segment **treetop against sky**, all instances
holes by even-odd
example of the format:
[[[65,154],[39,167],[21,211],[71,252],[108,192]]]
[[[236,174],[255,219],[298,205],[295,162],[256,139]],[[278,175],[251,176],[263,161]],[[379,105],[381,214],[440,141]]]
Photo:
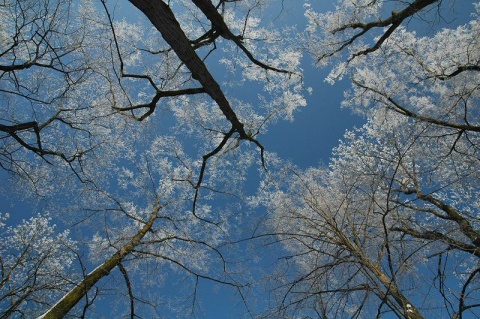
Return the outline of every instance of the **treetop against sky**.
[[[330,3],[262,0],[171,0],[5,1],[0,6],[0,161],[1,173],[0,318],[124,317],[129,318],[175,317],[188,318],[373,318],[479,317],[479,152],[480,115],[478,110],[480,57],[478,3],[471,1],[410,0],[406,1],[338,0]]]

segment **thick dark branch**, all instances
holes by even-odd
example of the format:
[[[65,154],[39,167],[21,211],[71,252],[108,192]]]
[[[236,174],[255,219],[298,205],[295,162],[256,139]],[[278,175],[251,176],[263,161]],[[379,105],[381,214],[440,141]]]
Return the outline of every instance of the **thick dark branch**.
[[[352,55],[353,56],[349,59],[351,60],[358,56],[365,55],[366,55],[379,49],[381,46],[396,29],[400,26],[402,21],[400,20],[390,26],[388,29],[380,38],[375,44],[375,45],[364,50],[359,51]]]
[[[391,16],[385,19],[374,21],[367,23],[357,22],[344,25],[341,27],[334,30],[333,33],[344,31],[348,29],[362,29],[346,41],[339,48],[333,52],[324,56],[325,57],[333,55],[333,54],[341,51],[374,28],[382,28],[390,25],[390,26],[373,46],[367,49],[358,52],[353,55],[351,59],[357,56],[367,54],[375,51],[380,48],[387,38],[392,34],[395,29],[399,27],[404,20],[412,16],[426,7],[440,0],[415,0],[407,7],[401,11],[397,12],[392,12]]]
[[[0,65],[0,71],[6,72],[10,72],[14,71],[27,69],[35,65],[35,63],[23,63],[25,64],[13,65]]]
[[[424,194],[419,191],[416,191],[416,195],[419,199],[427,201],[439,208],[443,211],[449,216],[460,226],[460,230],[470,239],[475,246],[480,248],[480,237],[479,233],[475,230],[468,220],[461,215],[455,208],[432,196],[428,194]]]
[[[190,41],[184,33],[169,6],[161,0],[129,0],[133,5],[143,12],[162,35],[165,40],[172,48],[180,59],[191,72],[193,78],[200,82],[204,89],[218,105],[222,112],[242,138],[248,136],[244,129],[244,124],[240,122],[225,96],[221,88],[207,68],[205,64],[196,53],[192,47]]]
[[[6,125],[0,124],[0,131],[2,131],[10,134],[12,133],[33,129],[37,131],[38,131],[38,123],[34,121],[30,122],[20,123],[19,124],[11,125]]]
[[[243,37],[234,35],[226,24],[222,16],[210,0],[191,0],[204,14],[208,18],[212,24],[214,28],[220,35],[226,39],[233,41],[245,54],[254,64],[264,69],[273,71],[281,73],[292,73],[291,71],[275,68],[264,63],[256,59],[253,55],[242,43]]]
[[[213,28],[212,28],[204,34],[196,39],[191,41],[194,50],[196,50],[201,47],[204,46],[208,45],[214,42],[221,35]]]
[[[45,155],[60,155],[55,152],[43,149],[42,146],[40,136],[40,130],[37,121],[31,121],[33,122],[28,122],[11,125],[4,125],[0,124],[0,131],[6,132],[12,137],[21,145],[27,149],[36,153],[43,157]],[[35,134],[36,138],[37,146],[33,146],[24,141],[21,137],[19,137],[17,133],[22,131],[26,131],[28,130],[33,130]]]
[[[51,122],[55,120],[61,120],[54,116],[43,124],[39,125],[36,121],[30,122],[21,123],[13,125],[6,125],[0,124],[0,130],[6,133],[16,140],[18,144],[22,146],[26,149],[35,153],[44,159],[47,163],[51,163],[44,157],[48,155],[56,156],[61,158],[70,164],[72,162],[76,159],[81,157],[83,153],[79,152],[68,157],[63,153],[48,149],[42,147],[40,132],[40,130]],[[36,139],[36,144],[30,144],[17,134],[23,131],[28,131],[32,129]],[[57,111],[57,116],[59,113]]]
[[[385,27],[389,25],[395,24],[402,21],[418,12],[428,6],[440,0],[416,0],[407,7],[401,11],[392,11],[391,16],[383,20],[379,20],[366,23],[357,22],[344,25],[341,27],[334,30],[336,32],[343,31],[347,29],[356,29],[369,30],[373,28],[380,27]]]
[[[224,93],[202,60],[196,53],[189,40],[186,36],[175,16],[168,5],[161,0],[129,0],[133,5],[143,12],[162,35],[164,39],[172,48],[179,58],[191,72],[193,78],[200,82],[204,90],[217,104],[224,115],[231,124],[232,128],[225,136],[220,144],[211,152],[204,156],[201,170],[194,200],[194,208],[198,195],[198,190],[201,184],[207,161],[211,157],[219,153],[230,137],[237,131],[240,139],[244,139],[256,144],[261,149],[262,163],[264,164],[263,156],[264,152],[263,146],[249,133],[245,132],[244,125],[238,118],[231,106]],[[224,28],[229,32],[220,14],[213,8],[216,13],[213,17],[215,23],[223,24],[220,31]]]
[[[66,70],[66,65],[60,61],[62,57],[72,52],[78,48],[75,48],[60,55],[53,51],[56,57],[47,63],[41,63],[36,61],[23,63],[24,64],[0,65],[0,71],[7,72],[19,71],[29,69],[33,67],[37,67],[41,68],[50,69],[58,72],[63,74],[70,79],[70,74],[76,72],[86,71],[88,68],[80,68],[73,70]],[[58,60],[58,65],[55,65],[53,61]]]
[[[466,65],[464,66],[460,66],[453,72],[447,75],[439,76],[436,77],[440,79],[441,80],[446,80],[454,77],[466,71],[480,71],[480,66],[476,65]]]

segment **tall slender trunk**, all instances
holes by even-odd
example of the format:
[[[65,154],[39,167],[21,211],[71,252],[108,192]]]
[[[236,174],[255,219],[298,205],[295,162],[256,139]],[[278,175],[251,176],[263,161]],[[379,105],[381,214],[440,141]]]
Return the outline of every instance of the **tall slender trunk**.
[[[336,229],[336,234],[345,245],[350,252],[358,258],[358,262],[362,265],[364,272],[371,281],[376,283],[378,280],[385,289],[383,298],[393,298],[398,311],[403,314],[405,319],[423,319],[422,315],[414,305],[403,293],[392,279],[381,269],[380,265],[376,264],[368,257],[364,253],[364,252],[339,229]]]
[[[131,240],[127,243],[101,265],[96,268],[92,271],[80,282],[66,294],[52,307],[37,319],[50,319],[63,318],[77,304],[98,281],[104,277],[108,276],[111,271],[120,264],[124,257],[131,253],[135,247],[139,245],[142,239],[152,227],[155,220],[162,206],[157,206],[153,211],[144,226],[133,236]]]

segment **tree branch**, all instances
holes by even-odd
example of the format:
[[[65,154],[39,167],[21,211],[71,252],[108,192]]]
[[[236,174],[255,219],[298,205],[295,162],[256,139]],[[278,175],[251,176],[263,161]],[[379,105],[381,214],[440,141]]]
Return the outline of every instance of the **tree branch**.
[[[130,301],[130,318],[133,319],[135,318],[134,298],[130,281],[128,274],[121,262],[120,264],[119,262],[118,267],[124,278],[126,284],[129,297]]]
[[[375,93],[379,95],[384,98],[394,106],[391,108],[402,114],[420,121],[437,125],[449,128],[457,129],[461,131],[465,131],[480,132],[480,126],[478,126],[467,124],[454,123],[441,120],[421,115],[405,107],[401,104],[391,97],[382,92],[377,89],[367,86],[352,78],[353,83],[358,86],[367,90]]]
[[[81,299],[99,280],[106,276],[116,267],[121,263],[124,258],[134,250],[136,246],[138,246],[143,238],[152,227],[162,207],[163,206],[159,205],[154,208],[147,221],[143,226],[131,239],[114,254],[101,265],[88,274],[85,278],[66,294],[52,307],[37,319],[52,319],[63,318]]]
[[[219,85],[206,67],[205,63],[201,60],[192,47],[190,41],[181,28],[179,23],[168,5],[161,0],[129,0],[132,4],[145,14],[145,15],[162,35],[165,40],[172,48],[180,59],[191,72],[193,78],[200,82],[206,92],[217,104],[224,115],[242,138],[248,136],[244,129],[244,124],[238,119],[236,114],[230,105]]]
[[[350,59],[351,60],[357,56],[364,55],[378,50],[388,37],[392,34],[395,29],[399,27],[404,20],[412,16],[426,7],[441,0],[415,0],[404,9],[398,12],[394,12],[386,19],[374,21],[366,23],[358,22],[346,24],[334,30],[333,33],[344,31],[348,29],[361,29],[361,31],[355,34],[346,41],[337,49],[333,52],[325,55],[320,58],[330,56],[341,51],[372,29],[377,28],[382,28],[390,25],[390,26],[373,46],[367,49],[354,53]]]
[[[442,233],[435,231],[425,231],[423,232],[415,230],[411,228],[405,227],[392,227],[392,230],[395,231],[401,232],[416,238],[425,239],[435,241],[439,241],[443,242],[448,245],[452,248],[457,249],[473,254],[478,257],[480,257],[480,248],[476,247],[475,245],[471,245],[460,242],[449,237]]]
[[[243,45],[242,41],[243,39],[241,35],[237,36],[234,35],[226,24],[221,14],[217,10],[211,1],[212,0],[191,0],[204,14],[208,18],[212,24],[214,29],[225,39],[233,41],[245,54],[254,64],[264,69],[273,71],[281,73],[287,73],[289,74],[293,72],[282,69],[275,68],[265,64],[256,59],[250,51]]]

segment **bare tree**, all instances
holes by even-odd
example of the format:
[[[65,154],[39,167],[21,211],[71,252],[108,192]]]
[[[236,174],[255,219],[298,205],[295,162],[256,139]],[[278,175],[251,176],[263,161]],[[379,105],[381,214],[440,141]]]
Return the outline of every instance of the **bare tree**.
[[[478,272],[478,239],[477,198],[470,191],[478,187],[478,161],[464,154],[450,153],[450,145],[436,136],[432,139],[430,126],[409,121],[390,110],[387,115],[379,111],[364,128],[347,134],[344,142],[338,148],[329,168],[311,169],[301,172],[291,169],[275,178],[289,181],[286,185],[268,194],[272,211],[270,224],[275,230],[280,241],[292,253],[284,258],[286,266],[294,263],[296,271],[289,270],[277,287],[283,298],[279,310],[286,315],[305,314],[321,317],[380,316],[390,311],[402,318],[420,318],[434,315],[454,317],[462,317],[468,314],[478,315],[478,286],[475,282]],[[464,145],[463,141],[457,141],[457,151]]]
[[[75,128],[77,124],[64,114],[74,111],[67,106],[68,97],[73,88],[81,85],[91,73],[89,66],[83,63],[84,58],[82,49],[85,31],[71,15],[72,6],[69,1],[51,1],[47,2],[25,1],[7,1],[0,7],[2,23],[0,72],[2,107],[0,130],[2,132],[1,167],[13,172],[22,170],[18,162],[20,150],[25,149],[45,158],[49,156],[58,156],[70,162],[81,155],[81,150],[70,152],[56,149],[49,140],[42,138],[42,132],[52,125],[62,123]]]
[[[106,288],[129,300],[128,317],[135,318],[149,310],[159,313],[165,310],[156,293],[142,299],[143,288],[171,269],[185,276],[190,284],[189,296],[174,296],[179,300],[190,300],[193,316],[197,306],[196,289],[204,279],[229,286],[240,293],[245,282],[239,279],[233,266],[228,263],[228,244],[232,225],[242,217],[229,213],[229,203],[218,205],[215,198],[227,198],[230,203],[241,197],[241,186],[249,167],[256,162],[266,168],[264,149],[257,137],[267,125],[281,118],[290,118],[297,107],[305,105],[303,84],[299,68],[301,56],[286,36],[262,21],[264,1],[218,1],[167,1],[79,2],[64,0],[34,1],[12,1],[0,5],[0,18],[5,26],[1,28],[0,81],[1,102],[0,125],[2,137],[0,166],[20,178],[19,187],[28,197],[32,189],[56,212],[55,217],[68,227],[75,227],[80,248],[75,250],[81,271],[71,277],[69,287],[62,285],[63,298],[53,293],[28,314],[45,312],[42,317],[85,316],[94,312],[94,305]],[[243,82],[255,83],[261,92],[253,103],[249,96],[244,99],[227,95],[230,88],[240,88]],[[107,277],[122,281],[121,287],[102,287],[99,283]],[[93,257],[87,260],[85,250]]]
[[[169,5],[163,2],[155,3],[144,1],[132,2],[156,28],[165,41],[146,41],[148,37],[158,36],[143,26],[136,25],[137,34],[129,34],[129,24],[115,21],[112,7],[101,1],[98,6],[57,0],[44,2],[27,2],[9,1],[2,8],[2,18],[5,22],[1,67],[2,91],[5,106],[0,127],[3,133],[2,166],[13,172],[27,172],[22,164],[25,151],[30,151],[49,161],[56,156],[67,162],[77,173],[81,173],[82,158],[100,144],[109,142],[104,127],[116,125],[121,131],[135,126],[118,117],[122,114],[129,114],[134,119],[142,121],[153,114],[158,105],[166,99],[205,93],[211,97],[232,127],[220,130],[226,138],[219,141],[209,157],[215,155],[230,137],[252,141],[262,152],[263,146],[254,138],[265,123],[285,115],[290,116],[293,108],[306,104],[299,94],[302,90],[301,75],[295,73],[300,55],[289,60],[290,65],[278,58],[283,44],[271,46],[265,54],[256,38],[250,38],[249,34],[268,34],[265,28],[255,25],[255,4],[245,4],[248,10],[245,17],[235,16],[231,22],[235,26],[242,25],[240,30],[228,27],[221,12],[231,12],[239,5],[222,1],[215,7],[211,1],[202,1],[189,8],[198,20],[198,26],[183,29]],[[268,92],[294,93],[297,103],[291,98],[278,108],[268,107],[258,123],[249,122],[249,118],[239,119],[238,110],[234,110],[220,86],[203,61],[216,50],[220,36],[242,50],[245,54],[234,62],[241,68],[249,68],[249,75],[244,77],[269,86]],[[268,63],[254,57],[253,50],[268,59]],[[195,12],[196,5],[206,14],[203,18]],[[276,34],[270,33],[264,43],[275,40]],[[118,123],[125,123],[122,129]]]
[[[8,219],[2,215],[2,242],[0,246],[1,255],[0,262],[0,273],[1,277],[0,286],[0,302],[2,310],[0,314],[0,318],[17,317],[31,317],[46,303],[51,302],[63,294],[75,278],[67,273],[73,269],[72,265],[75,259],[76,243],[69,238],[69,232],[65,231],[55,235],[55,227],[51,226],[49,218],[40,216],[33,217],[19,225],[15,227],[7,227],[4,222]]]
[[[479,315],[478,258],[479,231],[478,216],[479,159],[478,68],[480,51],[478,45],[478,10],[467,23],[436,30],[430,19],[431,35],[416,35],[414,18],[428,16],[430,9],[437,13],[451,3],[432,1],[391,2],[381,1],[340,1],[334,12],[317,13],[310,7],[306,7],[310,22],[308,30],[315,41],[308,42],[320,65],[326,65],[334,56],[338,62],[326,80],[333,83],[348,74],[352,80],[352,86],[342,104],[367,117],[367,122],[363,127],[346,133],[344,139],[336,149],[328,167],[302,171],[290,168],[273,177],[271,190],[266,192],[264,201],[271,209],[270,225],[290,254],[283,258],[284,272],[276,284],[281,303],[272,311],[272,316],[349,317],[380,317],[390,312],[400,318],[445,317],[460,318]],[[367,35],[377,28],[379,32],[372,39]],[[448,22],[454,19],[442,15]]]

